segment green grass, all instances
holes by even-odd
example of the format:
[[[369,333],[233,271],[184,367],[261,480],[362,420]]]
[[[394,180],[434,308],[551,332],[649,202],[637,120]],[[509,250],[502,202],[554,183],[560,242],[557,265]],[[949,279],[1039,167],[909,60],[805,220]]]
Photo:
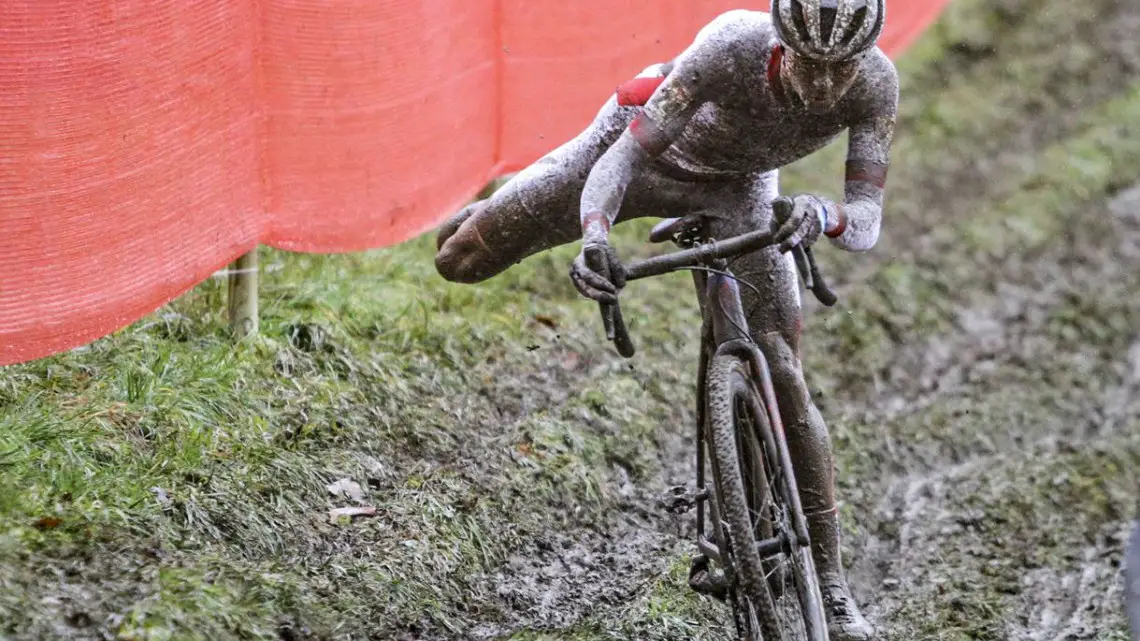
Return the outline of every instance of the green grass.
[[[164,630],[200,638],[275,638],[282,621],[298,620],[318,634],[362,629],[382,611],[390,628],[447,627],[470,606],[471,576],[494,569],[522,539],[541,530],[614,512],[611,470],[620,465],[636,480],[658,466],[645,443],[677,413],[670,396],[689,374],[671,364],[687,337],[670,325],[695,319],[693,310],[666,318],[662,295],[677,279],[648,283],[629,307],[640,348],[661,363],[633,369],[607,356],[593,306],[578,300],[556,264],[568,260],[567,249],[478,289],[446,284],[433,274],[430,238],[393,249],[355,256],[309,257],[263,250],[262,263],[281,266],[263,280],[262,337],[234,347],[224,329],[220,284],[208,282],[159,313],[82,351],[7,369],[0,381],[0,483],[0,631],[44,635],[59,618],[104,625],[124,638],[163,638]],[[324,486],[345,475],[365,485],[382,517],[337,526],[324,521],[334,502]],[[58,590],[60,563],[81,583],[108,581],[107,608],[94,613],[87,598],[72,613],[66,602],[28,609]],[[519,387],[551,361],[573,381],[553,399]],[[554,331],[533,320],[539,314],[559,324]],[[586,512],[574,518],[559,513],[572,507]]]

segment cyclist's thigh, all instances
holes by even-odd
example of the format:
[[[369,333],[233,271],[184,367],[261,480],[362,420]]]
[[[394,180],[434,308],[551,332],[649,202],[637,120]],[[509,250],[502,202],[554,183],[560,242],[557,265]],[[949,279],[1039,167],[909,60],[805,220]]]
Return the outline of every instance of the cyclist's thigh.
[[[746,318],[755,340],[764,347],[768,360],[778,360],[772,366],[779,366],[781,361],[788,361],[787,366],[799,369],[799,342],[802,324],[800,291],[797,273],[790,254],[781,254],[773,247],[732,259],[729,267],[736,277],[753,286],[741,285],[740,289]],[[737,202],[725,202],[727,210],[719,214],[713,229],[715,237],[723,238],[769,227],[772,219],[771,203],[778,195],[778,173],[773,171],[757,178]],[[774,349],[778,343],[784,349]]]
[[[464,282],[477,282],[498,274],[530,255],[579,239],[581,235],[579,206],[582,189],[592,167],[600,157],[619,137],[639,111],[635,108],[617,106],[615,97],[610,96],[588,128],[514,176],[489,198],[470,205],[452,220],[460,223],[454,231],[445,228],[436,260],[437,268],[446,279]],[[627,201],[648,190],[641,187],[644,177],[630,186]],[[623,207],[619,221],[628,218],[625,211],[642,209],[635,204]],[[642,73],[652,73],[654,66]]]
[[[745,286],[740,287],[747,321],[753,337],[766,358],[785,423],[790,426],[808,418],[811,401],[803,374],[799,348],[802,324],[802,315],[798,275],[790,254],[781,254],[772,247],[741,259],[731,267],[734,274],[757,288],[758,293]]]
[[[802,304],[797,270],[790,254],[781,254],[772,247],[742,258],[730,266],[736,276],[755,286],[759,294],[746,287],[741,287],[746,317],[754,339],[763,346],[777,336],[786,347],[793,366],[799,368],[799,350],[802,327]]]

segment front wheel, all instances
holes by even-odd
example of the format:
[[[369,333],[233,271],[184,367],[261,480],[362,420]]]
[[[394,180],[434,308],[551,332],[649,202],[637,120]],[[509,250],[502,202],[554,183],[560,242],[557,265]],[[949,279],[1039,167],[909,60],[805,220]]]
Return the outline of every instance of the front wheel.
[[[818,580],[807,541],[796,541],[788,492],[787,476],[793,473],[779,465],[778,445],[762,398],[756,388],[749,363],[735,356],[721,355],[714,358],[709,370],[707,394],[708,439],[716,490],[713,496],[725,527],[714,528],[722,533],[718,544],[730,578],[732,601],[737,610],[738,627],[745,641],[828,641]]]

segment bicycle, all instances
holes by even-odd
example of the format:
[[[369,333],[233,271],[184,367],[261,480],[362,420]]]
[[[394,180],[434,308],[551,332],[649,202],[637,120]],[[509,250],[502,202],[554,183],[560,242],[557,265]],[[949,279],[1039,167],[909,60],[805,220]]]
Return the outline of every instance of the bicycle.
[[[661,221],[649,235],[654,244],[671,240],[683,250],[626,266],[626,282],[683,270],[692,271],[703,318],[697,388],[696,490],[680,486],[667,491],[662,506],[674,513],[685,513],[697,507],[697,554],[688,578],[691,589],[731,603],[737,635],[745,641],[827,641],[828,635],[808,533],[773,386],[765,357],[751,338],[743,310],[737,278],[728,270],[728,259],[782,242],[783,238],[767,231],[756,231],[720,241],[709,238],[708,222],[695,215]],[[797,267],[807,287],[826,306],[834,305],[837,299],[822,280],[809,247],[792,249]],[[636,353],[621,314],[619,304],[600,303],[606,334],[623,357],[630,358]],[[597,252],[589,252],[585,260],[608,277],[604,260]],[[787,215],[792,202],[783,197],[774,202],[775,211]],[[714,487],[705,486],[710,471]]]

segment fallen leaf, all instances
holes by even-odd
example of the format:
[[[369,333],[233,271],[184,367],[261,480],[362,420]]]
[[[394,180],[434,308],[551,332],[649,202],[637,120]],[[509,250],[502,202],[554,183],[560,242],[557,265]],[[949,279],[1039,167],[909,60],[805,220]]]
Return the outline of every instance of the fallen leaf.
[[[42,530],[53,529],[59,526],[62,522],[62,520],[53,516],[46,516],[38,519],[34,522],[35,527]]]
[[[363,491],[360,485],[348,478],[343,478],[327,486],[327,490],[335,496],[341,496],[360,503],[363,499]]]
[[[342,517],[369,517],[377,515],[377,511],[376,507],[357,506],[349,507],[336,508],[329,511],[330,521],[335,523]]]

